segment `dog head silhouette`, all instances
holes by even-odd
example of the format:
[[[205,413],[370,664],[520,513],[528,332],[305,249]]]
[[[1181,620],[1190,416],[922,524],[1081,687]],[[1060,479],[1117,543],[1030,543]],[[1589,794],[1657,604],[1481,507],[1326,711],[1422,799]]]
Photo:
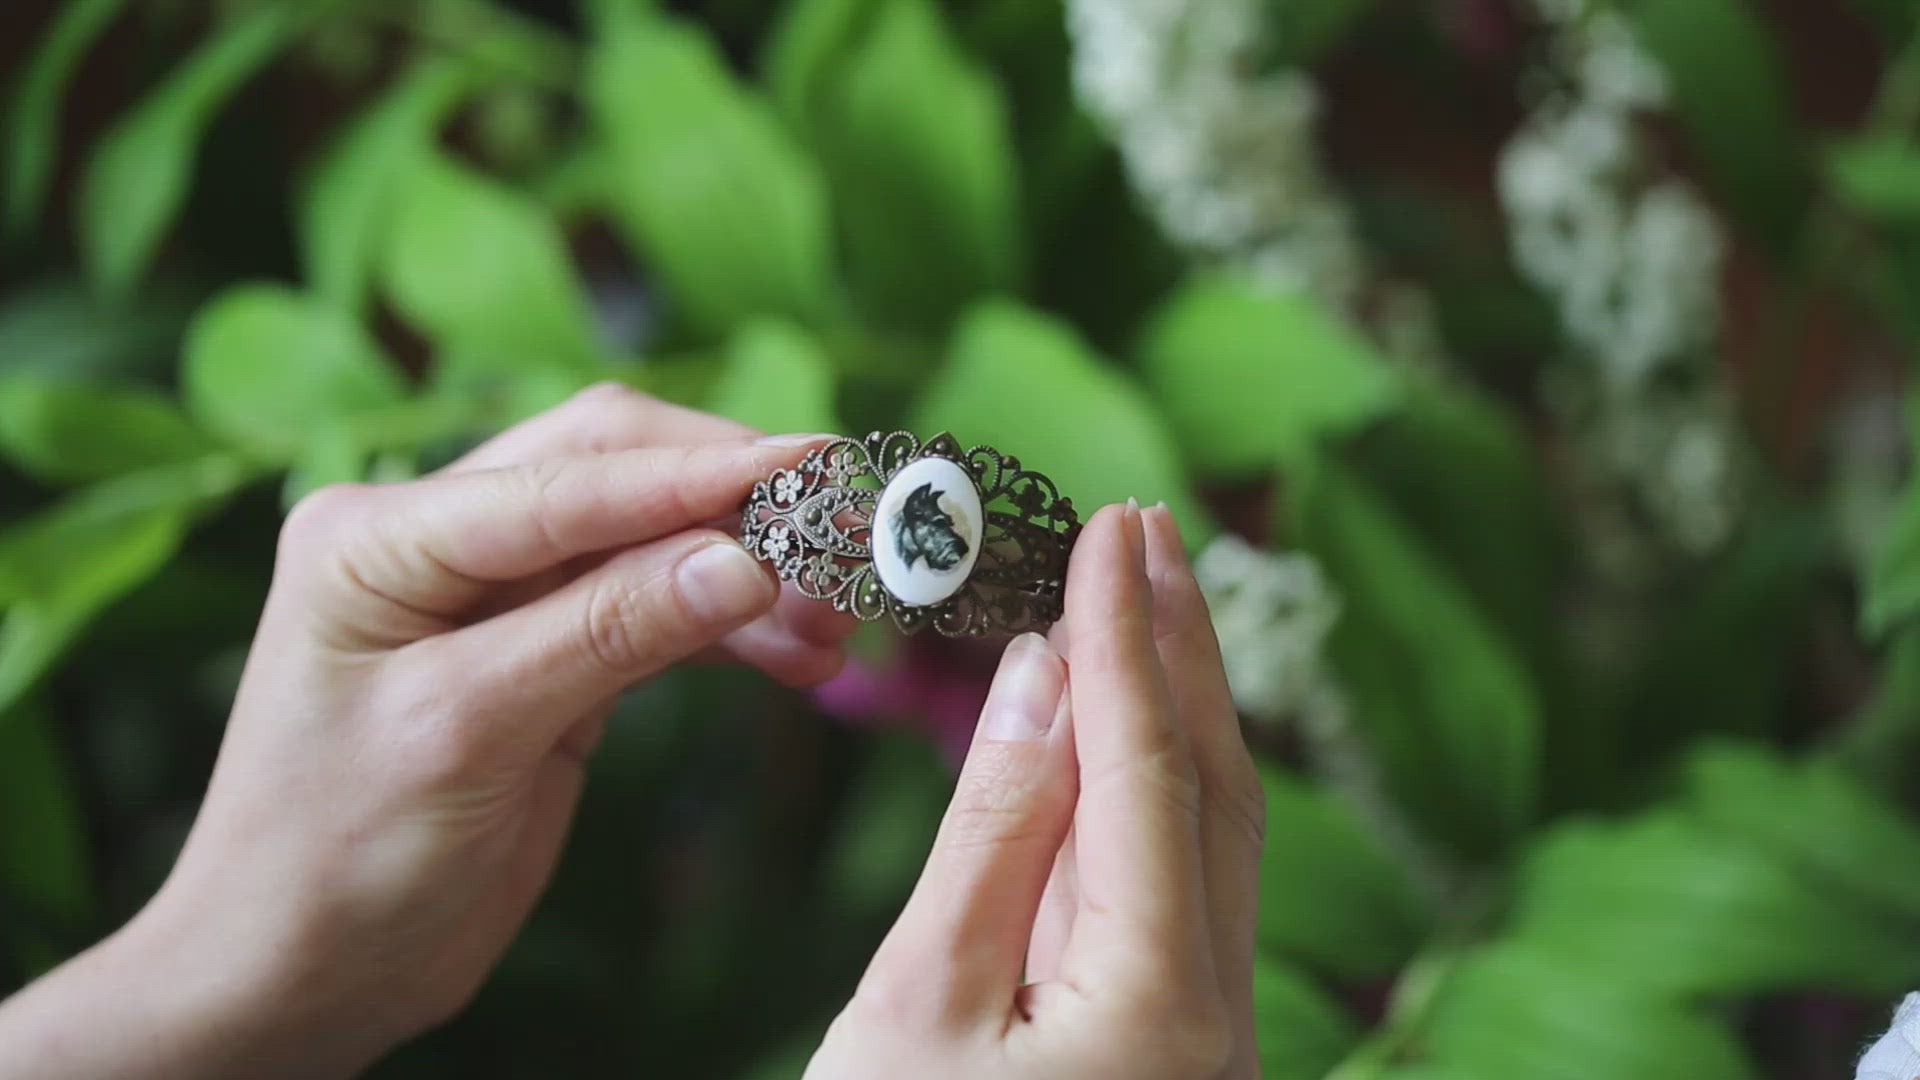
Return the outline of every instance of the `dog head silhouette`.
[[[916,560],[923,558],[930,570],[947,571],[958,565],[968,552],[968,543],[956,532],[954,520],[939,504],[939,494],[929,481],[908,494],[892,523],[893,535],[904,564],[911,569]]]

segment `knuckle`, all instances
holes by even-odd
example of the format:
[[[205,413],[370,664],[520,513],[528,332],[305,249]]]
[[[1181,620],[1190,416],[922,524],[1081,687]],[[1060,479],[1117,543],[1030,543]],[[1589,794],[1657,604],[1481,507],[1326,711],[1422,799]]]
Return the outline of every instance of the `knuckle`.
[[[509,474],[521,485],[523,497],[534,507],[542,509],[552,504],[569,473],[564,459],[549,458],[529,463],[513,471]]]
[[[351,563],[364,556],[365,540],[372,530],[374,484],[332,484],[313,491],[297,502],[284,519],[276,542],[275,569],[276,577],[336,587],[344,576],[352,584]]]
[[[1090,789],[1110,784],[1120,785],[1135,793],[1158,800],[1183,821],[1199,823],[1205,804],[1205,794],[1192,762],[1183,745],[1171,738],[1161,738],[1154,746],[1113,764],[1083,781],[1083,786]]]
[[[509,483],[517,485],[519,490],[509,495],[510,501],[523,504],[540,531],[540,541],[554,558],[564,558],[571,554],[560,539],[563,533],[555,519],[560,507],[567,505],[564,487],[573,474],[565,459],[546,459],[508,471]]]
[[[1257,851],[1264,847],[1267,823],[1267,810],[1265,789],[1250,759],[1243,752],[1223,773],[1209,795],[1215,812],[1234,825]]]
[[[569,399],[568,404],[595,407],[606,405],[618,405],[647,400],[647,396],[627,384],[614,380],[602,380],[591,384],[577,392]]]
[[[1044,827],[1046,815],[1042,813],[1058,788],[1043,782],[1031,752],[1039,748],[985,744],[974,751],[975,756],[955,793],[942,832],[942,841],[948,847],[960,849],[1011,845],[1051,838],[1051,832]]]
[[[1204,804],[1204,788],[1182,732],[1172,731],[1161,736],[1159,743],[1140,765],[1144,775],[1184,815],[1198,823]]]
[[[576,394],[566,405],[569,420],[574,427],[579,444],[586,452],[598,454],[631,444],[634,437],[644,430],[646,413],[657,402],[647,395],[617,381],[603,381],[592,385]]]
[[[698,514],[689,496],[688,477],[701,475],[703,462],[696,448],[682,446],[663,449],[648,455],[644,460],[648,470],[644,487],[657,493],[656,511],[663,521],[696,522],[707,515]]]
[[[334,534],[342,525],[359,521],[365,516],[373,485],[361,483],[337,483],[321,487],[302,497],[288,513],[282,525],[280,536],[283,545],[300,543],[308,539]]]
[[[587,603],[583,639],[593,661],[608,671],[625,672],[634,670],[643,664],[650,651],[641,630],[645,604],[641,592],[614,575],[608,575],[608,580],[595,587]]]

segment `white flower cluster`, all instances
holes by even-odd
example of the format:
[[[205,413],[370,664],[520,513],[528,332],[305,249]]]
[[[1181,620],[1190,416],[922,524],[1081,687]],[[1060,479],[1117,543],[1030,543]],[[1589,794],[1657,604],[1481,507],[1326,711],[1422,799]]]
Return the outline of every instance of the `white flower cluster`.
[[[1068,23],[1073,43],[1073,74],[1079,99],[1112,132],[1134,185],[1169,238],[1199,258],[1233,266],[1282,288],[1306,289],[1344,309],[1365,272],[1346,206],[1328,189],[1313,140],[1318,98],[1306,77],[1291,69],[1260,71],[1268,12],[1261,0],[1068,0]]]
[[[1723,245],[1717,221],[1691,188],[1677,179],[1658,179],[1636,126],[1637,114],[1666,105],[1665,79],[1656,61],[1637,44],[1628,25],[1610,9],[1587,10],[1581,0],[1535,0],[1541,16],[1555,27],[1553,88],[1503,151],[1498,180],[1516,261],[1523,274],[1556,302],[1564,332],[1579,364],[1578,377],[1557,388],[1596,476],[1588,487],[1629,493],[1666,544],[1693,555],[1720,545],[1738,519],[1739,461],[1730,401],[1712,369],[1711,350],[1719,329],[1718,287]]]
[[[1438,896],[1447,889],[1448,868],[1418,839],[1389,796],[1371,749],[1355,727],[1349,698],[1325,660],[1325,643],[1340,615],[1340,602],[1313,557],[1299,553],[1276,553],[1256,548],[1230,533],[1210,541],[1195,559],[1195,575],[1209,604],[1236,708],[1259,723],[1292,723],[1313,766],[1383,840],[1399,852],[1422,886]]]
[[[1207,600],[1236,706],[1246,715],[1269,722],[1306,715],[1332,691],[1323,661],[1324,642],[1339,616],[1340,604],[1314,558],[1305,554],[1269,552],[1252,546],[1233,534],[1223,534],[1211,541],[1195,559],[1195,575]]]

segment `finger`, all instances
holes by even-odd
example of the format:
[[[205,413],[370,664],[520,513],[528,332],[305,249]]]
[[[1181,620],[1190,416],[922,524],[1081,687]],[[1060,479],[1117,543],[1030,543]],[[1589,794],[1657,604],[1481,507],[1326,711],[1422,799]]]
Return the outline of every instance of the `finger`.
[[[801,594],[796,586],[790,583],[783,587],[782,595],[774,611],[774,616],[782,628],[799,640],[816,645],[840,647],[859,625],[859,618],[848,612],[836,611],[830,603],[814,599]]]
[[[442,470],[446,472],[468,472],[512,466],[557,457],[578,457],[636,448],[750,440],[761,434],[744,424],[657,399],[618,382],[603,382],[586,388],[559,405],[499,433]]]
[[[395,485],[344,485],[322,489],[296,507],[283,533],[283,565],[304,574],[329,573],[403,614],[428,622],[461,616],[498,584],[528,578],[588,554],[623,548],[688,528],[741,506],[755,483],[777,468],[793,466],[803,450],[776,440],[631,450],[584,458],[556,459],[517,467],[446,475]]]
[[[1236,1060],[1251,1066],[1256,1056],[1251,990],[1259,888],[1259,862],[1265,827],[1264,796],[1241,731],[1206,602],[1191,571],[1177,524],[1164,505],[1143,511],[1157,646],[1177,713],[1192,749],[1202,796],[1200,835],[1215,966],[1234,1030]]]
[[[1040,904],[1028,950],[1024,980],[1029,983],[1047,982],[1059,978],[1062,958],[1071,939],[1074,920],[1080,903],[1077,881],[1076,838],[1070,826],[1057,854]],[[1070,706],[1062,719],[1070,724]]]
[[[914,893],[874,960],[862,992],[923,1001],[947,1019],[1005,1013],[1012,1007],[1039,902],[1056,853],[1070,822],[1074,800],[1070,749],[1057,722],[1067,678],[1066,665],[1041,636],[1029,633],[1016,639],[1005,652],[950,805]]]
[[[558,406],[504,431],[444,469],[448,474],[531,464],[553,458],[576,457],[650,447],[705,444],[753,439],[761,433],[735,421],[657,399],[614,381],[590,386]],[[732,658],[751,664],[790,686],[810,686],[831,677],[845,661],[840,646],[858,620],[802,596],[790,585],[773,613],[728,636],[713,659]],[[557,587],[560,581],[542,580],[517,593],[501,609],[517,605]],[[704,524],[721,530],[738,530],[738,507]],[[823,441],[831,436],[819,435],[802,441]]]
[[[696,663],[721,664],[746,662],[789,687],[808,688],[824,683],[839,673],[846,661],[846,651],[838,642],[823,644],[804,640],[780,624],[779,604],[773,610],[727,635],[714,647],[703,651],[692,658]]]
[[[770,609],[778,593],[768,572],[732,539],[710,531],[678,533],[623,553],[551,594],[485,621],[415,643],[410,648],[473,704],[479,726],[497,728],[513,758],[549,751],[578,717],[628,686],[700,650]]]
[[[1081,905],[1062,967],[1063,977],[1078,986],[1217,994],[1199,848],[1198,780],[1184,733],[1178,724],[1156,647],[1141,512],[1132,505],[1105,508],[1089,523],[1071,559],[1065,603],[1072,629],[1069,662],[1081,793],[1074,824]]]

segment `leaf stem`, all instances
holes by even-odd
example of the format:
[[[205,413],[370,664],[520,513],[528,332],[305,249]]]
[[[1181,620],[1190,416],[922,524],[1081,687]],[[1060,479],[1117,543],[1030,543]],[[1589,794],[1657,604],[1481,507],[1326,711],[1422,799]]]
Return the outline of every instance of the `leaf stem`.
[[[1371,1080],[1384,1076],[1418,1038],[1433,1007],[1462,957],[1457,948],[1449,947],[1424,954],[1407,967],[1397,983],[1382,1024],[1327,1076],[1324,1080]]]

